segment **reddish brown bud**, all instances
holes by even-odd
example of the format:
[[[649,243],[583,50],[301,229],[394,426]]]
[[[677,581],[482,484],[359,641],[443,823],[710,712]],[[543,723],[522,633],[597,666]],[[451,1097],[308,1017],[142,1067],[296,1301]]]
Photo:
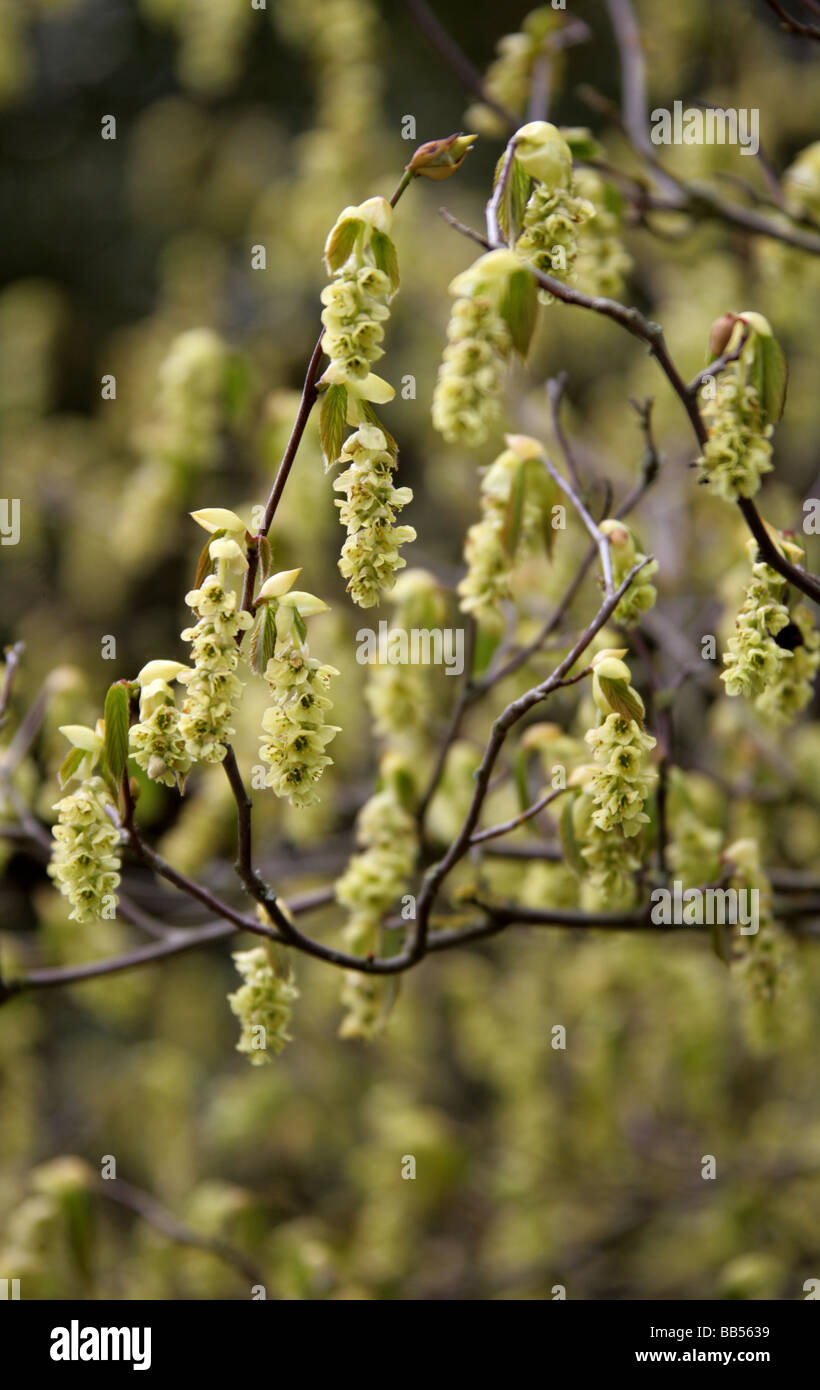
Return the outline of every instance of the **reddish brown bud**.
[[[406,167],[412,174],[436,180],[441,180],[449,177],[459,168],[477,137],[475,134],[465,135],[455,134],[443,139],[430,141],[418,147]]]
[[[719,357],[725,350],[730,340],[737,318],[735,314],[727,312],[712,323],[709,336],[709,350],[713,359]]]

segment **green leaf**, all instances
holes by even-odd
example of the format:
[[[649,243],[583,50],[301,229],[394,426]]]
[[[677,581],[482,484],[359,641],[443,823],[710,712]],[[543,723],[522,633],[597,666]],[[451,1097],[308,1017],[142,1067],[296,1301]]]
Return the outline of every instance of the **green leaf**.
[[[59,786],[63,789],[71,779],[77,772],[86,754],[81,748],[74,747],[70,750],[59,769],[58,776]]]
[[[128,755],[129,713],[130,704],[128,692],[124,684],[118,682],[111,686],[106,695],[104,709],[105,741],[105,754],[112,777],[119,782],[125,769]]]
[[[575,832],[573,811],[575,799],[574,795],[565,798],[559,819],[559,835],[561,842],[565,861],[572,871],[579,877],[583,877],[587,871],[588,867],[582,856]]]
[[[516,471],[505,510],[504,523],[501,534],[501,542],[508,555],[512,558],[515,554],[520,539],[526,491],[527,475],[525,467],[521,463]]]
[[[510,332],[514,348],[523,358],[527,354],[537,318],[537,292],[536,283],[531,273],[523,267],[510,274],[506,291],[500,306],[500,312]]]
[[[370,243],[376,267],[387,275],[391,283],[391,287],[394,293],[398,288],[400,282],[398,260],[396,248],[391,238],[386,234],[375,229],[371,233]]]
[[[771,335],[755,334],[751,349],[751,360],[749,374],[750,383],[758,390],[765,424],[775,424],[782,417],[786,396],[788,371],[785,357],[776,339]]]
[[[517,238],[522,224],[524,211],[532,189],[532,179],[522,167],[519,161],[514,158],[512,164],[504,197],[499,208],[498,217],[499,228],[507,241],[512,242]],[[492,189],[496,187],[503,167],[504,155],[502,155],[496,166]]]
[[[343,266],[352,252],[357,237],[364,226],[362,219],[346,218],[336,224],[329,237],[325,249],[325,261],[329,271],[334,272]]]
[[[307,639],[307,629],[306,624],[302,615],[295,606],[293,610],[295,628],[301,642],[304,643]]]
[[[249,645],[249,660],[251,667],[257,674],[264,676],[268,662],[274,655],[276,636],[276,627],[274,606],[269,603],[262,603],[254,626],[251,630]]]
[[[322,396],[320,412],[320,439],[325,461],[326,470],[331,467],[338,461],[341,451],[344,435],[347,406],[347,390],[343,385],[337,384],[329,386]]]
[[[634,693],[625,679],[613,679],[598,675],[598,681],[601,692],[613,711],[628,719],[634,720],[643,729],[643,710]]]

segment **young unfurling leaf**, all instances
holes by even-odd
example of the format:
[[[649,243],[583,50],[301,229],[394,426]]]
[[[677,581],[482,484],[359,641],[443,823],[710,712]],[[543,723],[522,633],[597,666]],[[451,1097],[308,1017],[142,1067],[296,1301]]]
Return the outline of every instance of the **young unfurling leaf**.
[[[330,385],[322,395],[320,413],[320,437],[325,463],[326,470],[333,466],[339,459],[343,442],[347,407],[347,390],[342,384]]]

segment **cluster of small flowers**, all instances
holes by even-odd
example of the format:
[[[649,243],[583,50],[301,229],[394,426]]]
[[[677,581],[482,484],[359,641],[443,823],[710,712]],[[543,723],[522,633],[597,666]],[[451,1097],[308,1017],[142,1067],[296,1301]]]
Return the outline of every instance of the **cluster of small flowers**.
[[[617,297],[632,266],[632,259],[622,243],[622,220],[619,210],[620,195],[591,168],[576,169],[574,175],[577,195],[594,208],[594,216],[584,222],[580,229],[575,267],[575,278],[579,288],[594,296]]]
[[[226,537],[211,541],[210,552],[217,565],[217,572],[206,577],[200,588],[186,594],[185,601],[199,618],[196,626],[183,630],[182,639],[192,643],[193,668],[181,671],[178,678],[188,689],[178,727],[192,761],[220,762],[225,758],[227,742],[235,731],[230,724],[243,685],[235,674],[239,659],[236,638],[252,625],[252,617],[240,608],[239,596],[227,585],[229,568],[244,567],[247,563],[237,542]]]
[[[236,1050],[246,1055],[252,1065],[260,1065],[271,1061],[271,1054],[278,1054],[292,1038],[288,1030],[293,1002],[299,997],[290,966],[281,971],[274,966],[267,948],[261,946],[245,951],[233,953],[233,960],[244,983],[228,997],[229,1006],[240,1022],[242,1031]]]
[[[597,764],[590,788],[595,808],[592,814],[593,823],[604,832],[619,828],[626,837],[634,837],[649,819],[644,810],[644,805],[658,774],[646,764],[646,754],[655,746],[656,740],[642,730],[636,721],[613,711],[597,728],[589,730],[585,737]]]
[[[602,534],[608,538],[614,584],[617,589],[635,565],[648,559],[638,548],[635,537],[630,528],[620,521],[608,519],[601,522],[599,528]],[[649,581],[659,568],[655,559],[645,563],[629,588],[620,600],[613,616],[614,620],[625,627],[633,627],[639,623],[643,614],[654,606],[657,598],[657,590]]]
[[[558,187],[553,189],[536,182],[525,209],[522,232],[516,243],[516,249],[523,259],[535,269],[563,282],[570,282],[575,278],[574,269],[578,254],[579,229],[596,214],[590,201],[576,195],[571,188]],[[551,303],[554,297],[541,288],[538,299],[545,304]]]
[[[360,852],[354,855],[336,885],[336,899],[352,913],[345,929],[345,938],[351,950],[363,954],[377,948],[381,918],[401,894],[414,867],[417,844],[415,819],[404,804],[399,789],[402,776],[407,774],[403,762],[388,754],[383,763],[388,770],[383,789],[375,793],[364,805],[357,820],[357,836]],[[378,1030],[385,1015],[385,997],[391,980],[349,970],[345,975],[342,1002],[347,1011],[338,1031],[341,1038],[371,1040]]]
[[[820,639],[807,608],[799,603],[790,611],[786,604],[787,580],[763,562],[753,564],[751,579],[723,658],[726,669],[721,675],[728,694],[753,699],[760,712],[776,721],[786,722],[794,718],[810,701],[820,660]],[[779,536],[778,546],[792,563],[799,563],[804,554],[803,549]],[[752,539],[747,547],[751,556],[757,555],[757,543]]]
[[[515,156],[517,163],[535,180],[524,213],[521,233],[516,242],[516,252],[534,269],[565,282],[574,280],[574,268],[578,252],[579,229],[596,215],[593,203],[578,195],[574,178],[571,151],[555,125],[540,121],[526,124],[516,134]],[[538,295],[542,303],[550,303],[553,297],[542,289]]]
[[[48,872],[72,907],[70,918],[78,922],[92,921],[100,917],[106,905],[105,899],[113,895],[120,881],[119,831],[107,814],[108,797],[102,777],[94,776],[85,780],[78,790],[58,801],[54,807],[58,814],[58,821],[53,828],[54,850]],[[111,906],[116,908],[116,896]]]
[[[260,748],[260,757],[270,766],[265,781],[279,797],[287,797],[293,806],[302,807],[315,803],[319,799],[315,784],[332,760],[325,750],[340,729],[325,722],[325,716],[333,701],[324,693],[329,687],[331,678],[339,673],[337,669],[310,656],[305,645],[292,642],[285,645],[268,663],[265,674],[276,702],[266,710],[262,720],[265,736]]]
[[[185,666],[175,662],[154,661],[147,664],[138,675],[137,681],[140,686],[140,721],[131,727],[129,737],[130,751],[135,760],[151,779],[169,786],[177,785],[182,789],[192,762],[180,726],[181,715],[176,706],[171,681],[186,671]]]
[[[347,590],[359,607],[368,608],[377,604],[382,594],[394,587],[396,571],[404,567],[406,562],[399,554],[399,547],[414,540],[417,535],[413,527],[395,524],[396,512],[412,501],[412,490],[407,487],[395,488],[393,479],[396,463],[383,432],[374,425],[362,425],[344,444],[340,461],[348,466],[334,481],[334,489],[345,494],[344,500],[337,500],[341,521],[348,531],[338,565],[340,573],[348,581]]]
[[[322,601],[305,592],[290,590],[299,570],[273,575],[260,590],[260,597],[275,606],[276,638],[274,652],[265,669],[265,676],[275,700],[262,717],[263,731],[260,756],[269,767],[265,780],[277,796],[287,798],[294,807],[301,808],[314,804],[319,800],[316,784],[332,760],[326,750],[340,728],[326,723],[326,715],[333,703],[326,693],[337,669],[311,656],[304,634],[304,618],[327,608]]]
[[[759,391],[746,377],[746,367],[742,357],[728,367],[718,383],[714,398],[705,403],[703,413],[708,429],[708,437],[698,463],[701,474],[715,494],[730,502],[754,496],[759,489],[762,477],[772,470],[772,425],[764,422]]]
[[[456,277],[448,287],[455,300],[447,330],[447,343],[439,371],[432,404],[433,425],[449,443],[462,442],[470,446],[480,445],[498,424],[501,414],[499,398],[504,380],[505,363],[512,346],[510,331],[501,312],[501,306],[511,272],[521,267],[515,254],[501,250],[480,257],[469,270]]]
[[[484,473],[481,485],[481,520],[469,527],[463,551],[468,571],[457,587],[462,612],[473,613],[478,621],[494,627],[500,626],[504,620],[499,605],[512,597],[511,582],[515,559],[526,551],[541,533],[543,514],[537,493],[525,490],[520,523],[515,538],[511,538],[509,520],[511,499],[520,479],[520,471],[526,460],[519,449],[511,447],[503,452]],[[531,457],[535,457],[542,450],[536,441],[529,441],[532,446]]]
[[[385,199],[377,197],[344,209],[330,233],[325,250],[326,263],[335,278],[320,294],[324,308],[320,317],[324,326],[323,350],[331,360],[321,379],[324,385],[343,385],[352,394],[374,399],[367,387],[372,365],[384,355],[381,343],[384,337],[383,323],[390,317],[389,305],[396,287],[391,275],[376,262],[384,259],[385,246],[395,251],[388,235],[392,224],[392,208]]]
[[[588,870],[582,882],[580,900],[582,908],[587,911],[625,909],[633,905],[636,897],[634,874],[641,868],[641,857],[618,828],[608,831],[601,830],[593,821],[594,803],[591,797],[585,794],[576,801],[577,824],[583,831],[583,845],[580,852]]]
[[[755,701],[756,708],[775,723],[790,723],[811,702],[820,661],[820,637],[809,609],[803,604],[797,604],[790,611],[790,628],[797,642],[793,650],[778,648],[782,658],[775,678],[765,686]]]

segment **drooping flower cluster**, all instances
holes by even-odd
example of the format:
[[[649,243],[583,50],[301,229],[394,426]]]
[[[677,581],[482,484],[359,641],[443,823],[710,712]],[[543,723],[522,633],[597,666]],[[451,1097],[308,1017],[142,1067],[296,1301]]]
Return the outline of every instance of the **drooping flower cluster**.
[[[619,827],[626,837],[634,837],[649,819],[643,808],[658,774],[646,765],[645,755],[655,746],[655,739],[643,732],[637,722],[613,711],[598,728],[587,731],[586,740],[598,765],[591,783],[591,792],[595,808],[592,815],[593,822],[600,830],[609,831]]]
[[[523,472],[530,463],[543,472],[537,461],[543,453],[543,445],[524,436],[507,436],[508,447],[485,472],[481,484],[481,520],[469,527],[463,551],[468,571],[458,585],[462,611],[474,614],[477,620],[493,627],[499,627],[503,621],[500,604],[512,597],[511,581],[516,560],[530,548],[543,533],[544,515],[544,492],[526,485],[527,477]],[[519,509],[512,505],[518,492],[524,498]]]
[[[80,923],[99,919],[105,910],[107,916],[112,916],[117,904],[115,891],[120,881],[120,833],[105,810],[110,800],[104,780],[97,775],[86,779],[78,789],[55,804],[58,820],[53,829],[54,847],[48,873],[71,904],[70,918]]]
[[[535,181],[524,211],[522,230],[516,242],[516,251],[532,268],[565,282],[572,280],[578,252],[579,229],[595,215],[595,208],[589,200],[578,195],[573,175],[572,156],[569,147],[555,126],[547,122],[531,122],[520,129],[516,134],[515,159]],[[543,303],[550,303],[553,297],[543,289],[538,295]]]
[[[385,199],[377,197],[344,209],[330,233],[325,248],[325,262],[334,279],[322,292],[323,349],[331,360],[320,381],[325,386],[343,386],[351,397],[384,402],[393,396],[392,388],[372,373],[372,365],[383,356],[384,323],[390,316],[389,304],[399,284],[394,245],[389,236],[392,223],[392,208]]]
[[[180,726],[181,715],[176,705],[171,682],[187,670],[180,662],[154,660],[143,667],[137,678],[140,689],[140,721],[131,727],[129,738],[130,751],[135,760],[151,779],[169,786],[179,785],[181,791],[192,762]]]
[[[741,315],[726,315],[721,351],[736,351],[745,335],[746,341],[738,357],[727,365],[703,406],[703,414],[708,430],[708,437],[698,464],[702,478],[715,494],[730,502],[754,496],[760,488],[762,478],[773,469],[771,437],[785,397],[785,363],[767,320],[760,314],[748,310]],[[713,327],[713,332],[725,321],[720,320]]]
[[[616,187],[604,180],[596,170],[589,168],[575,168],[574,173],[576,195],[594,208],[594,216],[583,222],[579,229],[575,275],[577,286],[589,295],[619,298],[625,278],[632,268],[632,259],[622,242],[622,198]]]
[[[601,521],[599,528],[602,534],[608,538],[614,584],[617,589],[633,568],[648,558],[638,548],[634,534],[623,522],[612,519]],[[614,620],[625,627],[633,627],[639,623],[643,614],[654,606],[658,592],[649,579],[659,570],[656,560],[650,560],[644,565],[620,600],[613,616]]]
[[[341,462],[348,466],[334,481],[334,489],[344,493],[344,500],[337,500],[342,524],[348,529],[338,566],[353,600],[362,608],[376,606],[382,594],[393,587],[396,572],[407,564],[399,554],[399,547],[415,539],[416,533],[413,527],[395,524],[396,512],[412,501],[412,490],[407,487],[395,488],[393,480],[396,462],[383,433],[376,425],[363,425],[349,436],[342,449]]]
[[[579,844],[579,855],[584,867],[580,893],[580,903],[583,909],[590,911],[625,909],[632,906],[636,898],[634,876],[641,866],[641,858],[634,840],[627,840],[619,827],[604,831],[594,822],[595,802],[590,792],[585,790],[576,799],[572,810],[574,834]]]
[[[585,740],[593,753],[595,768],[588,787],[594,804],[592,823],[605,833],[618,828],[627,839],[638,835],[643,824],[650,821],[643,808],[657,778],[655,770],[647,765],[646,755],[655,745],[656,740],[642,730],[643,704],[638,693],[630,686],[630,670],[615,652],[603,651],[593,659],[593,692],[596,703],[603,716],[603,722],[586,733]]]
[[[228,997],[229,1006],[240,1022],[242,1031],[236,1050],[246,1055],[251,1065],[260,1065],[272,1061],[272,1054],[278,1054],[292,1038],[288,1030],[293,1002],[300,996],[294,983],[292,969],[282,953],[275,965],[265,945],[245,951],[234,952],[232,958],[244,983]]]
[[[181,632],[183,640],[191,642],[193,666],[180,672],[177,678],[188,689],[178,727],[191,761],[221,762],[225,756],[227,743],[234,732],[231,722],[243,685],[235,673],[238,661],[237,637],[252,625],[252,617],[241,609],[239,596],[230,585],[230,576],[247,568],[247,562],[233,527],[233,534],[221,534],[209,544],[210,559],[216,564],[216,572],[207,576],[199,588],[186,593],[186,601],[198,618],[196,625]],[[218,520],[234,515],[215,510],[194,514],[207,531],[225,530]]]
[[[412,782],[407,764],[396,755],[388,754],[382,760],[383,786],[364,805],[357,820],[357,841],[360,847],[336,884],[336,899],[351,912],[344,934],[351,951],[362,954],[377,950],[382,918],[403,892],[413,871],[417,850],[416,823],[407,803],[412,798]],[[347,971],[341,999],[347,1010],[339,1031],[340,1038],[372,1039],[386,1015],[388,986],[396,984],[387,977],[367,975],[357,971]]]
[[[487,253],[451,282],[449,291],[455,298],[447,332],[448,341],[439,371],[432,404],[433,425],[448,442],[462,442],[473,447],[482,443],[501,418],[499,398],[503,385],[506,360],[512,348],[512,337],[503,313],[504,302],[511,275],[520,269],[520,262],[513,252],[501,250]]]
[[[789,722],[810,702],[820,659],[820,639],[808,609],[801,602],[788,607],[788,581],[766,564],[758,561],[753,566],[751,579],[723,658],[725,669],[721,676],[728,694],[753,699],[759,711],[777,722]],[[800,563],[805,554],[800,546],[778,534],[777,546],[791,563]],[[753,559],[757,554],[757,542],[751,539],[746,548]]]
[[[326,749],[340,728],[326,723],[326,713],[333,705],[326,692],[337,669],[311,656],[306,642],[305,617],[326,610],[327,605],[313,595],[291,589],[300,570],[292,570],[272,576],[260,589],[259,598],[268,605],[269,614],[264,620],[275,623],[274,652],[267,662],[264,673],[275,700],[263,715],[260,757],[269,767],[264,781],[280,797],[286,797],[294,807],[306,807],[319,800],[316,784],[327,766],[333,762]]]

